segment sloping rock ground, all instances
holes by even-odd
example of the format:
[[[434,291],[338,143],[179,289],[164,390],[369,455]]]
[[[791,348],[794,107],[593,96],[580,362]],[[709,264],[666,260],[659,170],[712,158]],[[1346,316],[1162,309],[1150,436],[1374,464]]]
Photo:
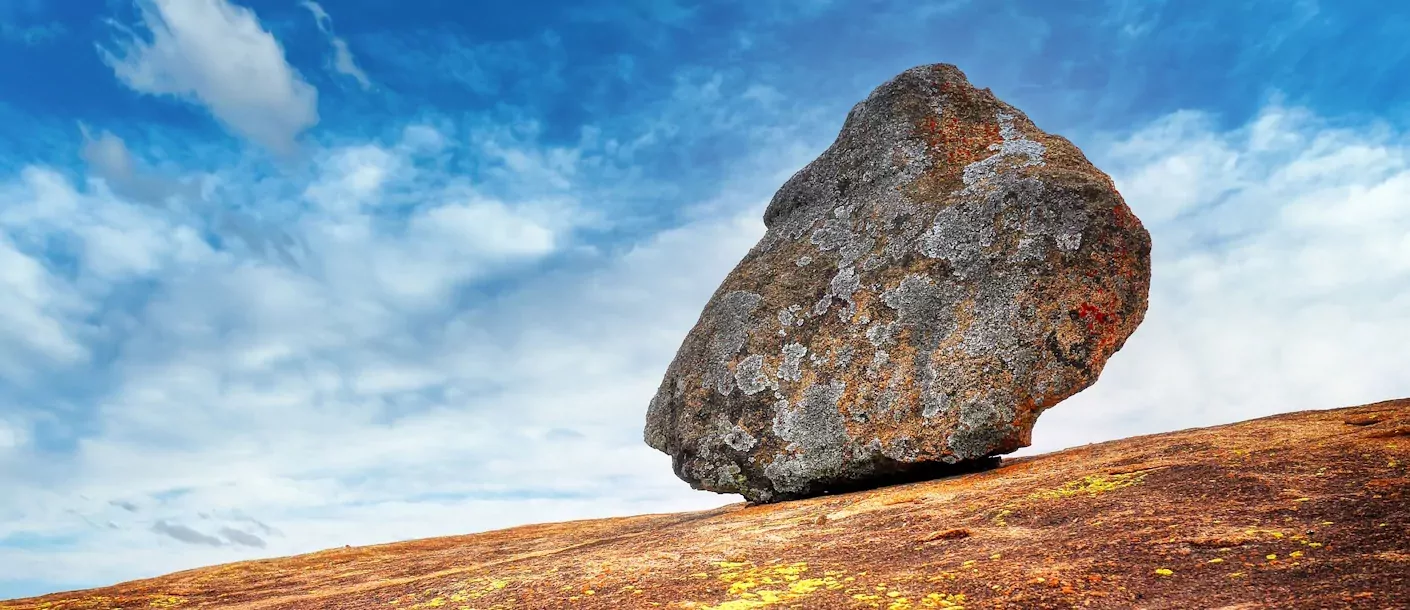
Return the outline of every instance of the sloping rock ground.
[[[710,511],[536,525],[478,534],[320,552],[296,557],[223,565],[87,591],[0,603],[0,608],[62,610],[157,607],[267,609],[713,608],[1227,608],[1410,608],[1410,399],[1336,410],[1294,413],[1230,425],[1133,438],[1004,462],[998,469],[944,479],[763,506],[737,504]]]

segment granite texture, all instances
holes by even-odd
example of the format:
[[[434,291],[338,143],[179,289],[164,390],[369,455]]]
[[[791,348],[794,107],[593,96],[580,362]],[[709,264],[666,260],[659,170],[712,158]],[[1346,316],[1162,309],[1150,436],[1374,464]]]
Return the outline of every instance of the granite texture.
[[[1120,348],[1145,315],[1150,276],[1150,237],[1106,177],[1067,139],[1040,131],[1023,113],[971,84],[955,66],[940,64],[912,68],[882,85],[851,110],[834,145],[783,185],[764,212],[767,233],[725,279],[678,351],[648,409],[644,440],[672,457],[676,474],[696,488],[743,495],[751,501],[770,502],[866,485],[923,466],[972,463],[1027,446],[1038,414],[1095,382],[1107,359]]]

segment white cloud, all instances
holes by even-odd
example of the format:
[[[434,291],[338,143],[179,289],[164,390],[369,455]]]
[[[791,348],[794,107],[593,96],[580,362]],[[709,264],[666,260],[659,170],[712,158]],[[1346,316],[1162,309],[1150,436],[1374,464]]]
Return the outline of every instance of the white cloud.
[[[333,68],[335,72],[355,79],[363,89],[370,89],[372,83],[366,74],[356,63],[346,41],[333,33],[331,17],[321,5],[311,0],[305,0],[300,4],[312,13],[318,27],[328,40],[334,51]]]
[[[62,174],[49,169],[30,167],[22,172],[18,183],[0,189],[0,196],[8,199],[6,208],[0,212],[0,227],[35,240],[42,235],[59,237],[68,240],[78,263],[78,282],[73,288],[83,290],[98,288],[94,284],[153,273],[169,259],[186,259],[203,256],[206,248],[200,241],[194,228],[174,224],[159,210],[143,205],[133,205],[99,188],[82,194]]]
[[[70,286],[54,275],[38,260],[20,249],[12,237],[0,231],[0,292],[7,296],[0,303],[0,344],[6,347],[0,351],[0,379],[18,383],[28,379],[33,367],[43,368],[42,361],[63,365],[79,363],[89,355],[79,336],[82,331],[75,322],[87,308]],[[0,228],[6,216],[30,201],[42,202],[61,209],[72,203],[72,194],[48,182],[48,177],[31,173],[26,176],[29,188],[0,190],[0,199],[8,209],[0,217]]]
[[[305,196],[332,214],[345,214],[358,211],[364,205],[375,205],[381,201],[378,196],[389,177],[397,168],[398,157],[376,145],[359,145],[333,151],[320,161],[320,172],[323,178],[308,186]]]
[[[317,92],[285,59],[282,47],[262,26],[252,10],[221,0],[138,0],[143,25],[150,33],[150,41],[127,31],[113,50],[100,46],[100,54],[121,81],[134,90],[155,95],[172,95],[202,105],[232,132],[282,154],[293,152],[297,135],[317,122]]]
[[[514,185],[508,191],[528,194],[525,199],[509,201],[485,193],[459,178],[429,189],[419,186],[420,178],[437,179],[419,174],[414,160],[427,133],[418,131],[408,134],[413,140],[391,148],[363,145],[329,151],[320,163],[320,177],[305,190],[306,199],[319,205],[321,213],[303,218],[300,228],[304,239],[318,251],[326,281],[338,289],[382,300],[389,307],[418,309],[444,306],[447,295],[463,282],[478,279],[507,265],[536,260],[558,249],[564,234],[582,223],[580,205],[572,193],[578,184],[571,178],[577,159],[570,155],[552,167],[538,160],[538,152],[526,151],[523,144],[492,138],[473,146],[520,160],[513,173],[495,173],[489,182]],[[399,208],[405,211],[392,222],[380,208]]]
[[[6,452],[23,447],[27,442],[27,435],[25,431],[16,425],[4,420],[0,420],[0,457],[4,457]]]

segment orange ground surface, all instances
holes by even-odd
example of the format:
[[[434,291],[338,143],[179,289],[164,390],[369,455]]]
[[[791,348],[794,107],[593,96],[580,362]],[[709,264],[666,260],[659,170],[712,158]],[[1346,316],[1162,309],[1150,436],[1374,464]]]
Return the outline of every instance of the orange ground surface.
[[[341,609],[693,608],[699,610],[874,608],[901,610],[928,608],[1410,608],[1410,399],[1335,410],[1294,413],[1225,426],[1138,437],[1005,462],[995,470],[867,491],[761,506],[737,504],[710,511],[535,525],[478,534],[355,548],[211,567],[97,589],[0,603],[5,610],[92,610],[152,608]]]

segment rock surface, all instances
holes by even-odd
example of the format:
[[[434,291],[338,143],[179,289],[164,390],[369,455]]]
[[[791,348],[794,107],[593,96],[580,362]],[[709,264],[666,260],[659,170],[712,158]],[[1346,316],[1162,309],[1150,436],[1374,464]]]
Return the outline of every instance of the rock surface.
[[[765,211],[766,234],[726,278],[681,346],[647,412],[646,443],[672,456],[676,473],[694,487],[768,502],[851,488],[937,465],[970,463],[1027,446],[1037,415],[1094,382],[1106,361],[1138,326],[1145,312],[1150,273],[1150,238],[1108,179],[1066,139],[1041,132],[1023,113],[970,84],[956,67],[942,64],[911,68],[880,87],[850,111],[836,143],[782,186]]]
[[[245,610],[410,610],[841,609],[1127,609],[1216,608],[1250,610],[1410,608],[1410,400],[1345,409],[1296,413],[1225,426],[1127,439],[1006,461],[998,470],[867,491],[758,506],[736,504],[708,511],[543,524],[469,535],[345,549],[204,568],[93,590],[0,603],[0,610],[96,610],[154,608]]]

